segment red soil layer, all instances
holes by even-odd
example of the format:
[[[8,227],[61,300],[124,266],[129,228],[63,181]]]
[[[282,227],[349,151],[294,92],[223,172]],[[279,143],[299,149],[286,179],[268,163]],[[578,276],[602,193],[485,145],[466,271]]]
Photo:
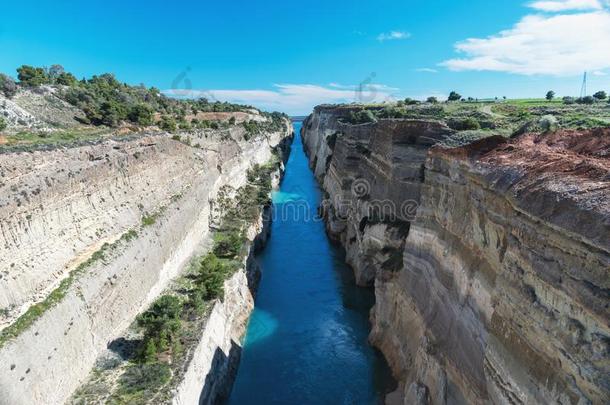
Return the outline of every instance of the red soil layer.
[[[528,175],[539,175],[545,173],[561,174],[580,177],[585,179],[610,183],[610,128],[599,129],[584,131],[563,131],[550,134],[526,134],[497,147],[482,155],[479,160],[484,163],[503,166],[515,166],[526,170]]]
[[[574,176],[610,185],[610,128],[600,128],[591,130],[580,131],[572,130],[559,131],[551,134],[526,134],[510,140],[497,136],[483,139],[466,146],[452,149],[434,148],[432,153],[450,156],[461,159],[469,159],[495,167],[512,167],[525,171],[527,177],[545,174],[560,174],[568,176]]]

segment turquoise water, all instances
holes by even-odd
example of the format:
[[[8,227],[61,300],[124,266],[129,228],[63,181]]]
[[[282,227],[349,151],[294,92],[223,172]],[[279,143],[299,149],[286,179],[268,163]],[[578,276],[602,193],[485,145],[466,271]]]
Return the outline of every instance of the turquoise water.
[[[374,302],[373,290],[355,287],[352,271],[344,264],[343,252],[328,241],[322,221],[314,217],[320,201],[321,192],[309,168],[298,134],[294,142],[280,191],[273,195],[274,220],[268,245],[258,258],[262,268],[262,277],[256,301],[256,306],[249,323],[238,373],[229,402],[234,405],[251,404],[370,404],[381,403],[385,393],[392,387],[392,380],[387,366],[381,355],[366,342],[370,327],[368,320],[369,311]],[[296,134],[300,133],[300,123],[295,123]]]

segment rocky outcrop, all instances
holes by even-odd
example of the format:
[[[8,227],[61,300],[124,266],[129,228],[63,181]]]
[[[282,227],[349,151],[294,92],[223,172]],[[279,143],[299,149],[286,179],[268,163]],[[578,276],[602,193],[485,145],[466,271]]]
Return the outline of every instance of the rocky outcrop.
[[[5,153],[0,155],[0,302],[4,332],[0,348],[0,376],[1,404],[62,403],[86,377],[96,358],[111,340],[128,327],[136,315],[148,306],[181,271],[190,258],[211,243],[209,229],[214,214],[210,203],[224,184],[238,187],[246,182],[246,170],[255,163],[266,163],[291,132],[287,121],[284,130],[260,135],[247,140],[241,128],[182,135],[182,143],[166,134],[151,133],[46,151]],[[233,337],[236,333],[229,321],[226,334]],[[214,308],[215,319],[223,316],[223,308]],[[236,288],[238,301],[243,287]],[[245,302],[244,311],[252,304]],[[224,312],[234,310],[226,306]]]
[[[352,126],[339,121],[346,108],[318,107],[304,124],[302,133],[312,166],[329,196],[323,206],[330,234],[342,242],[360,283],[374,283],[376,296],[370,341],[382,350],[401,385],[388,399],[394,402],[444,404],[606,404],[610,394],[610,335],[608,310],[610,286],[610,131],[599,130],[538,135],[525,134],[511,141],[496,136],[453,150],[431,145],[453,135],[449,129],[435,122],[382,120],[377,123]]]

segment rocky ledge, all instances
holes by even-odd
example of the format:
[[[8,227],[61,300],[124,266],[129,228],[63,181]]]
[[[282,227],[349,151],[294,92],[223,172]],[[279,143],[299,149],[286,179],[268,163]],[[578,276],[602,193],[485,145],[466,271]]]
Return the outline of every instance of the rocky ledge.
[[[516,138],[490,137],[462,147],[450,148],[438,146],[456,134],[438,121],[381,119],[376,123],[350,125],[341,119],[347,108],[318,107],[304,123],[302,134],[312,167],[328,195],[322,206],[329,234],[343,244],[360,285],[374,284],[377,302],[371,314],[372,330],[369,340],[383,352],[401,386],[386,398],[389,403],[420,404],[604,404],[610,396],[610,314],[610,129],[520,135]]]

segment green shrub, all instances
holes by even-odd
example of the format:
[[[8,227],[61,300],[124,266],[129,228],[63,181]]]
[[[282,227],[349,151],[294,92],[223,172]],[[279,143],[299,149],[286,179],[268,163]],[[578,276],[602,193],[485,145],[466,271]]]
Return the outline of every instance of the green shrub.
[[[239,254],[242,247],[244,243],[244,238],[239,231],[235,230],[220,232],[215,235],[215,241],[213,251],[216,256],[220,258],[235,258]]]
[[[134,123],[144,126],[148,126],[153,124],[153,117],[154,113],[153,108],[145,104],[140,103],[133,106],[130,111],[128,115],[129,120]]]
[[[156,361],[156,354],[168,350],[170,342],[174,341],[181,327],[180,315],[184,306],[178,297],[170,295],[165,295],[158,298],[148,310],[137,317],[137,323],[144,331],[144,342],[140,351],[140,359],[146,362]]]
[[[351,111],[349,117],[349,122],[353,124],[373,123],[377,122],[377,118],[371,110],[365,109],[357,112]]]
[[[450,128],[460,131],[469,130],[477,130],[481,128],[479,121],[472,117],[465,117],[467,118],[449,120],[448,124]]]
[[[604,91],[599,91],[594,94],[593,95],[594,98],[598,100],[603,100],[607,98],[607,93]]]
[[[205,300],[210,300],[218,298],[222,296],[224,291],[224,283],[226,276],[230,273],[230,269],[227,263],[221,260],[212,253],[207,255],[201,260],[198,271],[196,275],[196,285],[201,292]]]
[[[159,127],[163,130],[170,132],[175,132],[177,128],[176,120],[172,117],[167,115],[161,116],[161,120],[159,124]]]
[[[590,105],[595,103],[596,99],[594,97],[590,96],[587,96],[579,98],[576,101],[577,103],[582,104]]]
[[[0,131],[1,131],[7,128],[7,124],[3,117],[0,117]]]
[[[61,85],[71,86],[75,85],[78,81],[74,75],[68,72],[63,72],[55,79],[55,83]]]
[[[139,364],[130,366],[120,377],[118,381],[118,390],[112,397],[110,403],[119,403],[140,404],[147,403],[153,393],[161,387],[168,383],[171,377],[171,371],[168,364],[156,362],[158,363]]]
[[[49,84],[51,83],[50,79],[47,74],[43,68],[35,67],[27,65],[23,65],[17,69],[18,75],[18,79],[20,83],[26,86],[36,87],[45,84]]]

